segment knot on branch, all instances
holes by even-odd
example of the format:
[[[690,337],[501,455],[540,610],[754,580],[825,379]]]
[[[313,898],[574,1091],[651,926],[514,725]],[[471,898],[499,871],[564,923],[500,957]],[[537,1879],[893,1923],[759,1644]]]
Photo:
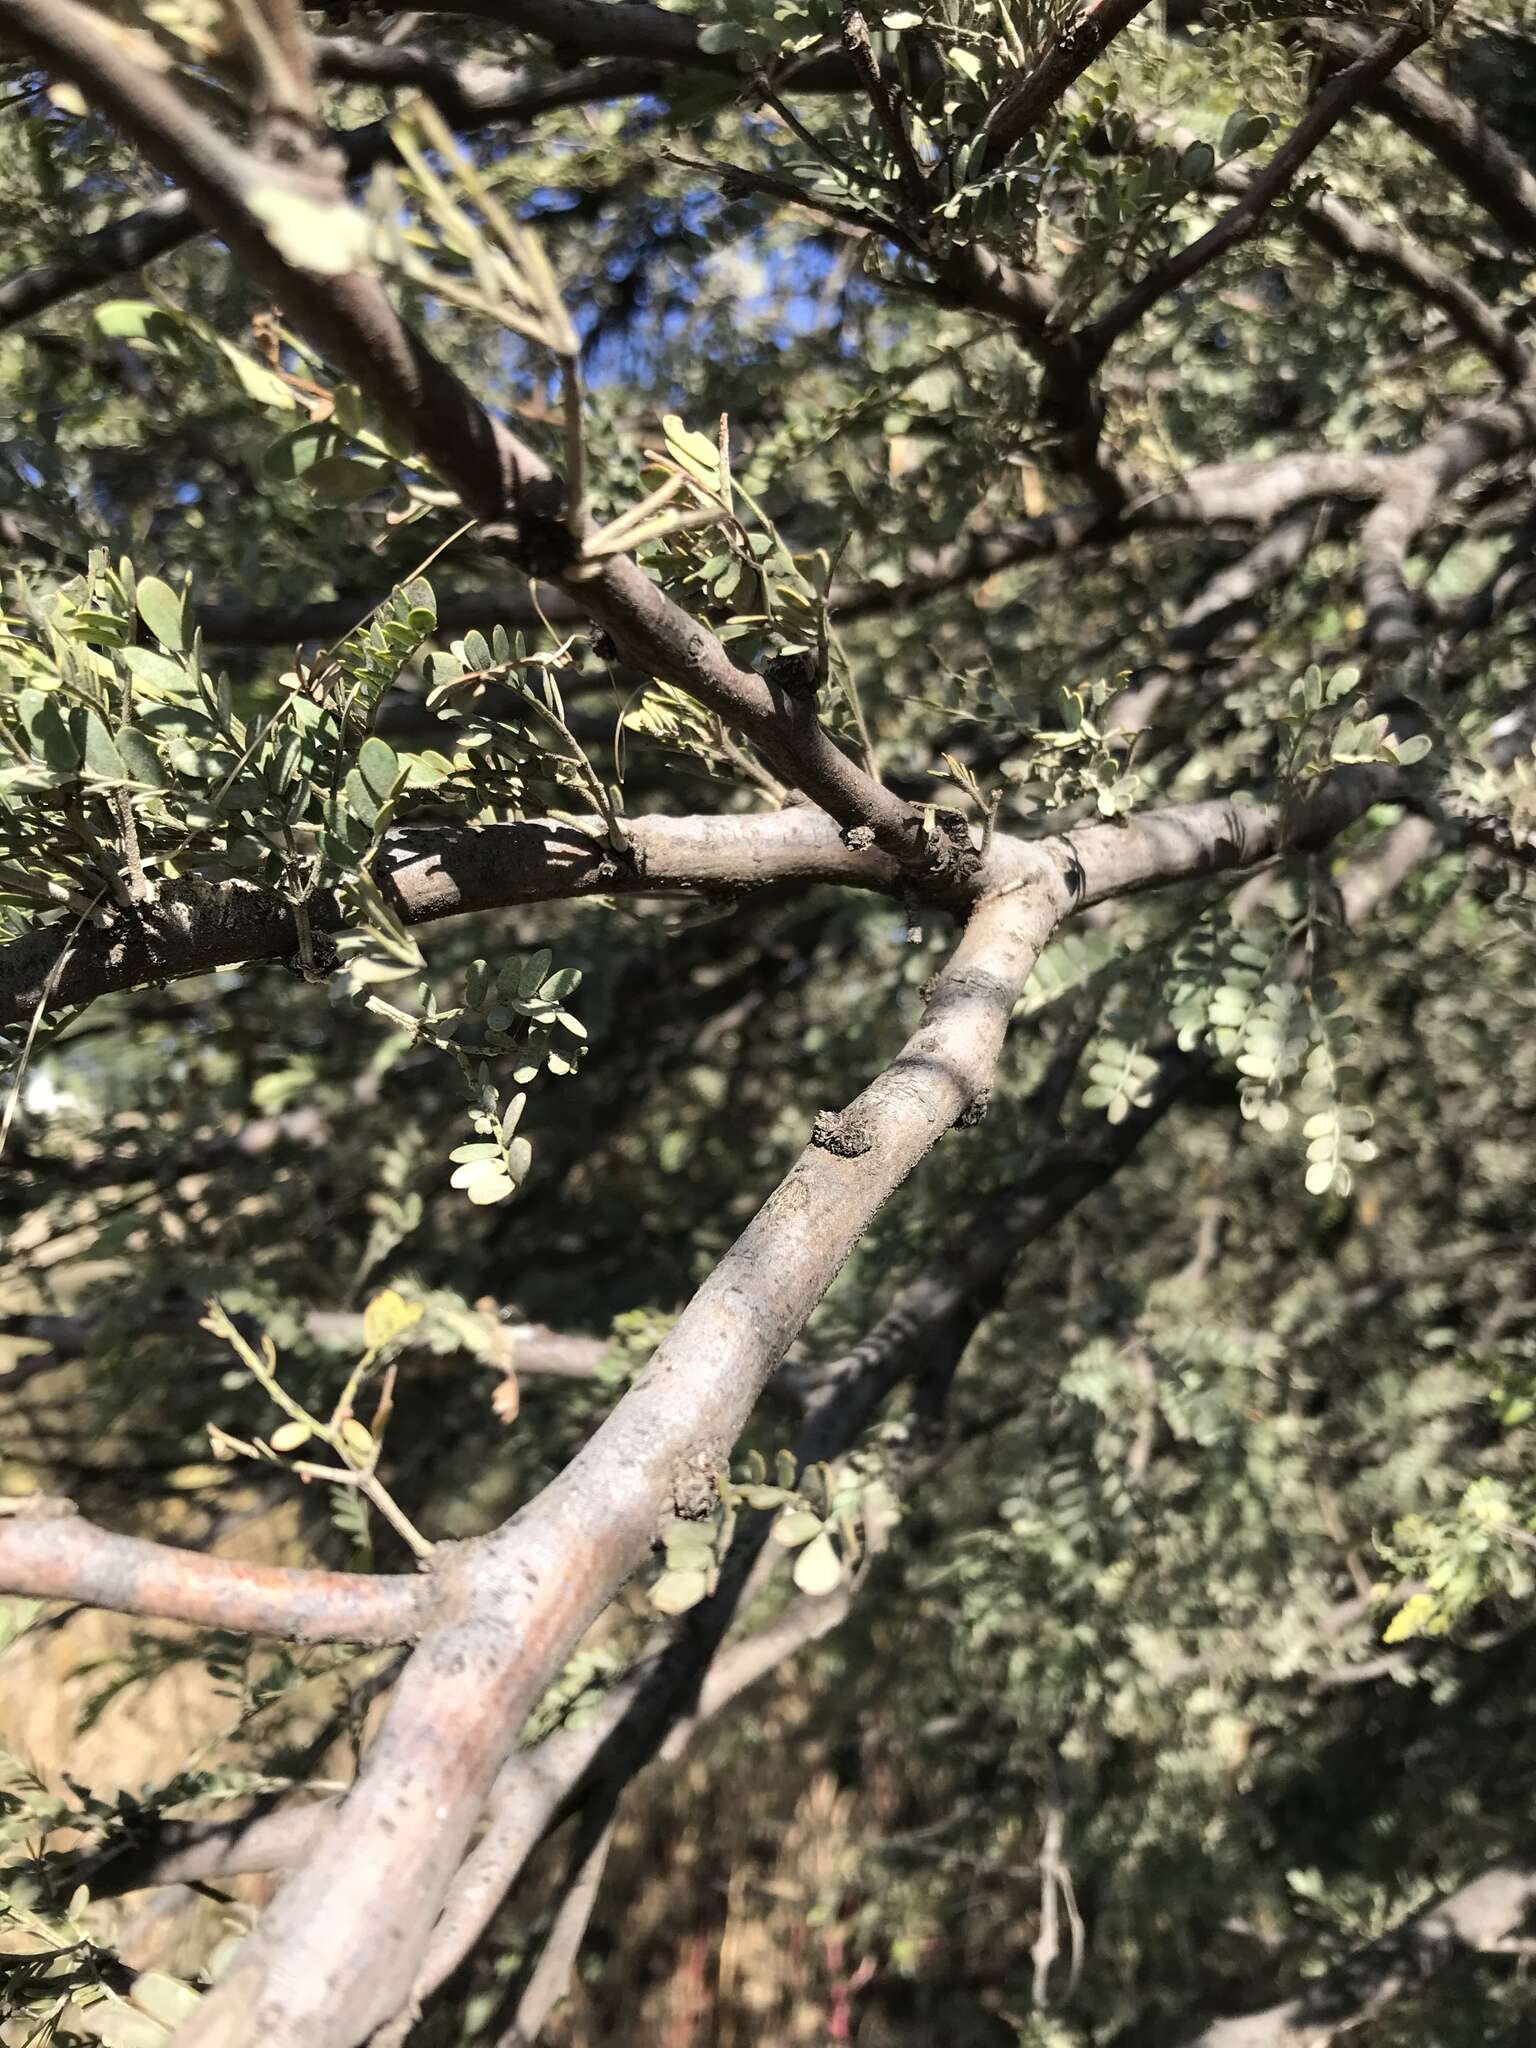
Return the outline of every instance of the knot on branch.
[[[972,844],[969,829],[963,817],[956,811],[936,808],[932,814],[932,823],[926,835],[927,876],[930,882],[941,882],[947,888],[970,883],[980,871],[982,863],[980,855]]]
[[[309,936],[309,955],[307,959],[302,951],[290,955],[283,963],[287,970],[310,982],[322,982],[335,972],[340,960],[339,948],[334,938],[328,934],[312,932]]]
[[[530,576],[558,580],[580,561],[580,544],[571,532],[565,482],[557,477],[542,477],[519,483],[513,507],[515,525],[510,529],[486,529],[495,538],[503,540],[516,563]]]
[[[973,1096],[956,1119],[956,1127],[962,1129],[972,1128],[980,1124],[985,1118],[990,1107],[991,1097],[991,1089],[983,1089]]]
[[[811,1139],[813,1146],[826,1150],[838,1157],[853,1158],[864,1155],[872,1149],[873,1139],[866,1125],[859,1119],[845,1112],[824,1110],[817,1113],[813,1125]]]
[[[672,1481],[672,1509],[679,1519],[689,1521],[705,1521],[713,1514],[719,1495],[718,1477],[715,1462],[708,1452],[698,1452],[674,1470]]]
[[[808,652],[782,654],[767,661],[762,668],[763,678],[770,686],[799,701],[814,702],[817,691],[818,676],[816,657]]]

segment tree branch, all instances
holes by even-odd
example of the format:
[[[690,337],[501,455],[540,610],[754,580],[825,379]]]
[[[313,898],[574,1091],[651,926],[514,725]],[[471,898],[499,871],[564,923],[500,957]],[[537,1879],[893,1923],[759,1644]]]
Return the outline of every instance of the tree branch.
[[[1120,299],[1082,330],[1080,339],[1089,361],[1099,363],[1116,341],[1161,300],[1257,230],[1267,212],[1287,190],[1304,163],[1360,98],[1398,63],[1426,40],[1426,31],[1415,23],[1399,25],[1327,83],[1262,169],[1248,183],[1244,194],[1205,232],[1148,273]]]
[[[1328,254],[1378,274],[1423,303],[1442,312],[1462,339],[1485,355],[1509,383],[1520,384],[1531,372],[1527,352],[1493,306],[1409,234],[1374,226],[1332,193],[1318,193],[1296,208],[1296,218],[1307,237]],[[1247,195],[1252,178],[1238,163],[1226,163],[1216,171],[1216,182],[1223,191],[1241,200]],[[1172,130],[1174,145],[1182,150],[1201,139],[1191,129]],[[1157,130],[1149,122],[1143,131],[1149,145]]]
[[[1519,246],[1536,247],[1536,176],[1485,117],[1414,65],[1405,63],[1371,85],[1365,101],[1433,154]],[[1338,63],[1352,64],[1368,46],[1369,32],[1356,23],[1330,18],[1301,20],[1295,31],[1302,41]]]
[[[321,76],[365,80],[382,85],[411,85],[425,93],[456,126],[471,129],[499,121],[529,121],[541,112],[649,93],[657,87],[658,74],[652,65],[620,60],[583,66],[547,79],[467,60],[456,65],[412,46],[368,44],[360,38],[337,37],[316,44],[317,67]],[[164,192],[134,213],[69,243],[68,252],[0,280],[0,331],[169,252],[204,233],[204,225],[184,191]],[[394,153],[387,120],[332,134],[329,141],[341,152],[348,178],[360,178]]]
[[[1027,135],[1116,36],[1144,11],[1148,0],[1088,0],[1029,73],[994,104],[984,120],[982,132],[990,139],[990,160],[997,161]]]
[[[289,316],[429,458],[471,511],[494,520],[548,473],[540,460],[489,414],[400,320],[379,281],[357,271],[335,276],[300,267],[280,254],[256,208],[266,202],[299,203],[323,214],[347,207],[340,159],[332,153],[317,154],[303,167],[267,162],[231,141],[187,103],[167,79],[127,53],[104,20],[75,0],[0,0],[0,35],[78,86],[160,170],[184,187],[197,214],[220,233],[246,271],[283,306]]]
[[[347,202],[335,162],[318,157],[300,170],[262,162],[223,137],[161,77],[128,57],[102,21],[76,0],[0,0],[0,29],[76,83],[164,170],[186,186],[199,213],[223,235],[252,276],[272,292],[294,323],[340,364],[399,431],[409,436],[474,513],[492,522],[510,512],[517,523],[510,533],[487,532],[523,550],[530,519],[540,537],[540,554],[555,547],[552,580],[565,583],[580,608],[609,631],[624,658],[687,691],[751,740],[771,767],[846,825],[867,827],[882,850],[916,871],[942,874],[948,861],[945,845],[931,841],[918,811],[878,783],[835,744],[818,718],[813,692],[738,669],[717,637],[663,594],[627,555],[604,556],[598,565],[582,560],[578,535],[550,517],[551,474],[404,325],[377,279],[358,273],[320,275],[287,259],[270,238],[257,207],[273,193],[337,211],[339,224]]]
[[[590,1380],[610,1346],[602,1339],[562,1333],[540,1324],[503,1322],[488,1314],[483,1321],[494,1345],[504,1350],[507,1366],[519,1376]],[[0,1337],[46,1344],[53,1355],[27,1359],[0,1378],[0,1394],[9,1393],[37,1372],[53,1369],[61,1359],[87,1356],[115,1337],[111,1324],[80,1313],[0,1313]],[[364,1318],[360,1312],[311,1309],[302,1318],[309,1340],[328,1349],[362,1351]],[[190,1308],[152,1319],[149,1327],[175,1334],[195,1328],[195,1312]],[[104,1161],[102,1179],[106,1184],[134,1178],[134,1169],[118,1167]],[[408,1333],[400,1346],[406,1352],[428,1341],[419,1331]],[[52,1161],[35,1162],[43,1170]]]
[[[1299,1995],[1258,2013],[1215,2022],[1187,2041],[1187,2048],[1323,2048],[1414,1986],[1423,1983],[1464,1953],[1495,1954],[1536,1908],[1536,1871],[1508,1862],[1490,1870],[1361,1948]]]
[[[1361,531],[1362,590],[1367,606],[1367,636],[1378,652],[1397,653],[1416,645],[1421,636],[1415,603],[1406,581],[1406,561],[1414,545],[1450,492],[1474,469],[1530,447],[1536,440],[1536,384],[1526,383],[1499,404],[1455,421],[1395,464],[1389,482]]]
[[[504,1529],[459,1553],[454,1570],[465,1619],[426,1638],[402,1678],[390,1712],[336,1823],[190,2023],[183,2048],[240,2048],[259,2039],[352,2046],[404,2005],[432,1920],[516,1729],[580,1634],[649,1551],[664,1512],[704,1501],[762,1387],[876,1211],[988,1081],[1017,994],[1069,897],[1049,863],[1032,853],[1012,863],[1000,892],[980,901],[905,1050],[841,1115],[818,1120],[815,1139],[699,1291],[642,1375],[567,1469]],[[410,1888],[392,1881],[403,1857],[414,1869]]]
[[[739,1609],[758,1581],[767,1520],[740,1529],[717,1591],[657,1645],[607,1697],[579,1734],[563,1732],[509,1759],[496,1779],[481,1840],[457,1873],[413,1986],[412,2011],[426,2003],[464,1962],[538,1843],[568,1812],[594,1804],[599,1824],[627,1785],[656,1757],[676,1758],[694,1728],[777,1661],[840,1624],[852,1602],[848,1587],[823,1599],[793,1601],[772,1624],[726,1649],[720,1648]],[[847,1454],[899,1381],[922,1373],[929,1392],[954,1373],[976,1329],[996,1307],[1022,1256],[1120,1170],[1168,1108],[1197,1063],[1175,1055],[1149,1089],[1150,1100],[1117,1126],[1095,1131],[1093,1143],[1056,1147],[1015,1188],[1003,1191],[906,1285],[868,1333],[821,1374],[793,1454],[800,1468]],[[394,2048],[408,2029],[386,2029],[372,2048]]]
[[[831,608],[843,622],[883,614],[1030,562],[1084,549],[1110,547],[1138,533],[1268,525],[1296,507],[1333,499],[1367,504],[1380,495],[1402,457],[1318,451],[1247,462],[1205,465],[1144,492],[1116,512],[1090,501],[966,536],[937,549],[914,551],[899,583],[835,583],[830,594]],[[199,604],[195,615],[208,641],[232,647],[329,642],[352,628],[380,600],[377,595],[253,609],[239,604]],[[495,623],[536,627],[540,618],[525,584],[437,593],[439,625],[446,634]],[[564,624],[582,616],[579,606],[559,592],[541,588],[538,604],[551,623]]]
[[[625,821],[631,857],[616,858],[601,821],[537,822],[457,830],[397,828],[386,841],[377,870],[402,918],[411,925],[518,903],[604,896],[743,893],[782,882],[834,881],[894,889],[897,871],[881,854],[850,848],[827,817],[801,807],[777,813]],[[48,999],[52,1008],[74,1008],[102,995],[202,973],[218,965],[291,958],[298,952],[292,909],[281,897],[241,883],[207,883],[192,879],[164,884],[155,903],[109,914],[104,925],[74,927],[75,919],[42,927],[0,949],[0,1026],[30,1018],[63,952],[65,959]],[[312,931],[326,933],[343,929],[346,915],[338,898],[319,892],[306,903]]]
[[[76,1601],[124,1613],[311,1642],[397,1643],[413,1640],[426,1626],[435,1595],[431,1579],[423,1576],[367,1576],[242,1563],[115,1534],[77,1516],[66,1502],[25,1498],[0,1516],[0,1589],[26,1597]]]

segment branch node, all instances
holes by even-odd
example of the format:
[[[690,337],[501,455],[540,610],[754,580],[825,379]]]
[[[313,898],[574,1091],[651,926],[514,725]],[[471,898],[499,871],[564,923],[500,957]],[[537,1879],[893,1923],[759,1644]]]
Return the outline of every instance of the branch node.
[[[680,1462],[673,1472],[671,1494],[672,1509],[678,1519],[689,1521],[705,1521],[713,1514],[719,1497],[717,1461],[709,1452],[701,1451]]]
[[[784,653],[765,662],[762,671],[764,681],[771,687],[798,701],[813,703],[816,699],[818,678],[816,657],[809,652]]]
[[[812,1145],[842,1158],[857,1158],[872,1150],[873,1139],[867,1126],[858,1118],[846,1112],[824,1110],[817,1113],[813,1125],[811,1139]]]
[[[983,1089],[971,1098],[956,1120],[956,1127],[962,1129],[974,1128],[984,1120],[990,1107],[991,1097],[991,1089]]]

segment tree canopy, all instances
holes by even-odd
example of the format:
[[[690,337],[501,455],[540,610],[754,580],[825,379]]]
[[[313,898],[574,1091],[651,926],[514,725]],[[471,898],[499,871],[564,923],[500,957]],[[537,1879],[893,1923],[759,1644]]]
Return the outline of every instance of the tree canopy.
[[[845,2042],[1020,2048],[1472,2048],[1530,2027],[1536,1279],[1532,1249],[1536,500],[1536,17],[1527,0],[1297,11],[1256,0],[504,1],[407,8],[266,0],[3,0],[0,631],[0,2043],[234,2048]]]

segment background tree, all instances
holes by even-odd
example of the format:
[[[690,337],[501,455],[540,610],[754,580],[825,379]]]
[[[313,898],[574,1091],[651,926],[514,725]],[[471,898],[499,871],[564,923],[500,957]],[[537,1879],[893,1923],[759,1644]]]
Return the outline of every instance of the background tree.
[[[0,1571],[11,1685],[2,2039],[342,2048],[403,2042],[920,2040],[1263,2048],[1516,2038],[1528,2020],[1531,1445],[1531,838],[1536,24],[1525,7],[1392,16],[1193,5],[826,7],[506,0],[474,10],[0,0],[7,68],[4,529],[10,568],[0,661],[0,1025],[8,1034]]]

